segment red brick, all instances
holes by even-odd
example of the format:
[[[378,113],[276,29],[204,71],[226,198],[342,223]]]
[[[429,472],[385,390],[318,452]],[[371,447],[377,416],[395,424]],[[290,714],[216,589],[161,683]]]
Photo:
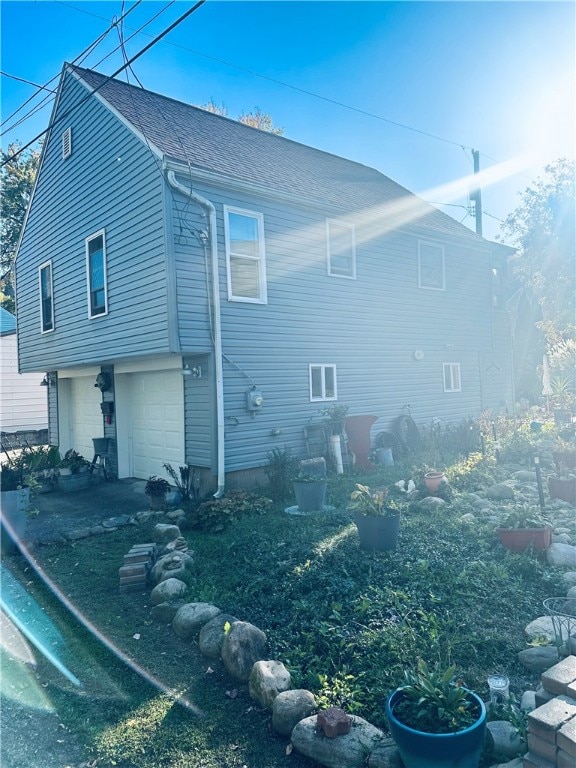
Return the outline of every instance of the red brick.
[[[351,726],[351,718],[341,709],[337,707],[330,707],[325,710],[320,711],[317,716],[317,728],[323,731],[324,735],[330,738],[334,738],[340,735],[344,735],[350,732]]]

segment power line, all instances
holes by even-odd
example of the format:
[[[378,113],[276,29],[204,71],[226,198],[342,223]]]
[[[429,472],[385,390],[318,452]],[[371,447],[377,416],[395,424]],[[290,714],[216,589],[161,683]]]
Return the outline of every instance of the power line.
[[[170,42],[167,44],[191,53],[225,65],[254,76],[313,97],[355,112],[428,137],[451,145],[460,147],[464,150],[473,148],[469,146],[428,132],[365,110],[291,84],[271,77],[211,55],[192,49],[177,43]],[[60,3],[76,10],[82,10],[70,4],[62,2]],[[83,12],[98,18],[102,17],[82,9]]]
[[[73,64],[80,63],[102,42],[109,33],[117,24],[122,22],[134,9],[140,5],[143,0],[137,0],[137,2],[124,14],[117,20],[112,22],[109,27],[82,51],[72,62]],[[3,121],[4,125],[17,114],[31,101],[39,94],[40,90],[50,90],[51,93],[57,93],[47,87],[59,78],[59,72],[42,86],[37,85],[38,91],[34,93]],[[50,96],[46,96],[43,100],[27,113],[18,121],[4,130],[4,134],[9,132],[21,124],[27,119],[41,109],[48,102],[54,98]]]
[[[13,160],[42,137],[56,125],[67,117],[116,76],[144,54],[170,32],[204,4],[207,0],[199,0],[193,7],[189,9],[127,62],[110,75],[105,78],[103,82],[91,91],[75,105],[69,109],[53,122],[43,131],[16,152],[7,158],[0,164],[0,168]]]
[[[31,85],[38,89],[38,91],[42,90],[46,90],[53,94],[57,91],[50,89],[43,85],[40,85],[24,78],[19,77],[0,70],[0,75],[26,84]]]

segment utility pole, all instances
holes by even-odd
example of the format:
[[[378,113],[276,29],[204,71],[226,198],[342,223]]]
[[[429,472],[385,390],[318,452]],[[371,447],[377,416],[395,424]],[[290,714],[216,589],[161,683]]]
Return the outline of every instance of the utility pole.
[[[476,233],[482,237],[482,208],[481,191],[480,186],[475,184],[470,195],[471,199],[474,201],[474,205],[476,229]],[[473,161],[474,165],[474,173],[475,175],[479,174],[480,170],[479,152],[475,150],[472,150]]]

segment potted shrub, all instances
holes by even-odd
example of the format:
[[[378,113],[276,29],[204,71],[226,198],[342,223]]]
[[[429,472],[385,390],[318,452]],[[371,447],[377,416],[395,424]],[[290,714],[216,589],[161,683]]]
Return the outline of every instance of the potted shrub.
[[[166,479],[156,476],[150,476],[145,487],[145,494],[149,497],[151,509],[159,510],[165,508],[166,504],[166,495],[170,489],[170,485]]]
[[[550,497],[562,500],[572,505],[576,505],[576,473],[561,469],[557,475],[552,475],[548,477],[548,488]]]
[[[398,537],[400,524],[400,510],[396,502],[389,501],[387,489],[372,490],[367,486],[356,483],[356,490],[352,493],[348,509],[354,512],[354,519],[357,526],[361,548],[366,549],[384,551],[395,549]]]
[[[1,465],[0,470],[0,546],[2,553],[9,553],[16,549],[18,541],[22,539],[25,532],[30,496],[30,489],[28,481],[23,472],[23,468],[9,465]]]
[[[558,472],[562,472],[565,469],[572,470],[576,469],[576,444],[572,442],[558,438],[552,450],[552,457],[555,465]]]
[[[91,463],[75,450],[71,449],[66,452],[62,461],[58,469],[59,473],[58,484],[60,489],[65,492],[71,492],[83,489],[88,488],[90,484],[90,476],[88,470]]]
[[[463,686],[462,681],[455,679],[455,667],[451,666],[444,671],[431,671],[421,659],[415,671],[405,671],[405,684],[396,689],[386,701],[386,713],[392,737],[396,743],[405,768],[445,768],[456,765],[460,768],[476,768],[480,762],[486,727],[486,708],[479,696]]]
[[[308,513],[316,511],[322,510],[324,506],[327,486],[326,478],[319,475],[301,471],[293,478],[292,482],[297,505],[300,512]]]
[[[511,511],[497,531],[498,536],[503,546],[513,552],[522,552],[531,547],[535,550],[540,551],[547,549],[551,543],[552,528],[548,520],[542,517],[539,508],[525,504]]]

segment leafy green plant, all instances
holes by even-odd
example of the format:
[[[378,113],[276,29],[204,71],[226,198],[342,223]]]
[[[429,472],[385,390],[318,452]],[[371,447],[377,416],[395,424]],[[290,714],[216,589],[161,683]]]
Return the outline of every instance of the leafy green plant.
[[[164,463],[164,468],[174,482],[184,504],[189,503],[198,503],[200,496],[201,479],[196,476],[196,469],[188,464],[179,467],[179,473],[168,463]]]
[[[65,453],[64,457],[59,466],[63,468],[67,468],[71,470],[72,474],[77,474],[90,465],[90,462],[72,448]]]
[[[303,471],[300,471],[292,477],[292,482],[299,483],[313,483],[326,482],[326,478],[319,475],[310,474]]]
[[[432,733],[454,733],[469,727],[477,720],[479,715],[477,703],[470,697],[468,689],[464,688],[461,680],[456,679],[456,667],[452,665],[444,671],[430,670],[425,662],[420,658],[416,670],[405,670],[406,683],[398,688],[403,693],[403,698],[393,711],[400,721],[416,730]]]
[[[166,495],[170,488],[170,485],[166,479],[154,475],[150,476],[145,486],[145,495],[153,497],[162,497]]]
[[[332,435],[341,435],[344,430],[346,417],[349,409],[349,406],[342,404],[336,404],[324,407],[320,413],[327,421]]]
[[[550,525],[549,521],[541,515],[539,508],[528,504],[522,504],[509,513],[500,526],[504,528],[515,529],[544,528]]]
[[[0,487],[1,491],[13,491],[28,486],[21,467],[15,467],[5,464],[0,467]]]
[[[265,468],[265,472],[268,479],[272,498],[277,502],[281,502],[285,500],[290,496],[291,490],[291,481],[294,474],[297,470],[298,460],[293,456],[290,447],[284,447],[283,449],[275,448],[268,452],[266,455],[267,462]]]
[[[513,693],[510,693],[508,701],[497,703],[492,702],[487,705],[487,721],[506,721],[511,724],[522,741],[523,745],[519,752],[520,755],[525,753],[527,748],[527,736],[528,724],[527,713],[521,709],[517,700]]]
[[[200,528],[206,532],[219,533],[223,531],[235,520],[246,514],[265,514],[271,511],[273,504],[271,499],[250,492],[239,490],[231,490],[219,499],[212,498],[201,503],[191,514],[191,526]]]

